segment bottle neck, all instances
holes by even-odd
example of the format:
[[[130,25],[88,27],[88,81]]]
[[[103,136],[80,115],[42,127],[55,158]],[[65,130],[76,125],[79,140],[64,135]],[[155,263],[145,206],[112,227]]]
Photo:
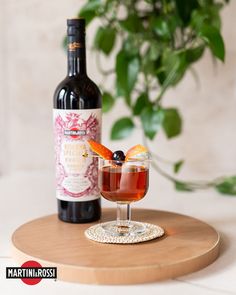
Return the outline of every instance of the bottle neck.
[[[73,36],[68,36],[68,50],[67,48],[68,56],[68,76],[75,76],[79,74],[86,75],[86,54],[85,39],[83,40],[79,40]]]

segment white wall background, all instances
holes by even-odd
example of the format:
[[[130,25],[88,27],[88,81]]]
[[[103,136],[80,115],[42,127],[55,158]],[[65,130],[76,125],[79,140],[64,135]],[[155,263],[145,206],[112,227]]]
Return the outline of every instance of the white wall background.
[[[9,175],[23,171],[36,171],[46,172],[53,176],[54,168],[52,126],[52,98],[55,87],[66,74],[66,56],[61,47],[61,42],[66,29],[66,18],[74,17],[85,1],[71,0],[50,1],[34,0],[0,0],[0,101],[0,142],[1,146],[0,161],[0,173]],[[179,176],[191,179],[210,178],[225,174],[231,174],[236,173],[236,137],[235,133],[236,119],[236,38],[235,21],[236,1],[231,0],[230,5],[223,10],[223,34],[226,46],[226,60],[224,65],[219,63],[213,65],[210,54],[205,54],[204,58],[195,67],[200,79],[198,86],[191,74],[186,75],[183,82],[176,88],[168,92],[165,105],[172,106],[177,106],[180,110],[184,119],[184,131],[181,136],[170,141],[166,140],[164,135],[160,134],[151,145],[161,156],[174,160],[181,158],[186,159],[186,164]],[[141,141],[141,136],[137,130],[130,139],[118,142],[110,142],[109,137],[111,123],[122,114],[129,114],[121,100],[112,111],[103,117],[103,142],[114,149],[126,148]],[[97,83],[101,82],[102,78],[96,66],[95,56],[90,49],[97,23],[93,23],[87,31],[88,65],[88,72],[91,78]],[[171,185],[153,172],[153,179],[151,191],[156,191],[160,194],[172,189]],[[47,184],[53,187],[53,183]]]

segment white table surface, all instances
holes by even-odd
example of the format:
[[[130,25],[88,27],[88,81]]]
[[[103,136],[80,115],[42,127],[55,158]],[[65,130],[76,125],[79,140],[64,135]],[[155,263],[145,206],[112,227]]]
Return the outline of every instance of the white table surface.
[[[8,266],[18,266],[10,257],[10,239],[14,230],[22,224],[30,220],[44,215],[51,214],[56,212],[56,202],[54,198],[54,177],[52,173],[41,171],[34,171],[30,172],[15,172],[14,174],[6,176],[0,178],[0,194],[1,198],[0,215],[0,294],[4,295],[13,294],[23,295],[30,294],[58,294],[56,295],[75,294],[99,294],[104,295],[109,294],[144,294],[145,291],[148,294],[188,294],[192,295],[197,294],[211,295],[216,294],[236,294],[236,197],[224,197],[211,190],[192,194],[184,193],[176,193],[170,185],[167,185],[166,180],[162,179],[158,179],[161,195],[151,189],[144,200],[136,204],[135,207],[151,208],[172,211],[193,216],[202,220],[215,227],[221,235],[222,239],[221,253],[219,258],[212,264],[204,269],[190,275],[167,281],[140,285],[118,286],[96,286],[76,284],[50,280],[43,280],[38,284],[34,286],[28,286],[22,283],[21,280],[7,280],[5,277],[5,268]],[[103,206],[115,206],[108,202],[103,202]],[[153,175],[151,182],[157,180]]]

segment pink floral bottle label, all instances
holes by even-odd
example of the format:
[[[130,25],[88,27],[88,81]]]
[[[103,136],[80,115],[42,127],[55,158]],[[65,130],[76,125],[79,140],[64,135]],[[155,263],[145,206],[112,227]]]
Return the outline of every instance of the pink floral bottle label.
[[[99,198],[98,181],[98,159],[90,157],[83,157],[83,154],[87,153],[90,155],[90,150],[87,143],[87,140],[91,139],[99,142],[101,134],[101,109],[73,110],[66,110],[54,109],[53,112],[55,146],[56,170],[56,194],[58,199],[69,201],[87,201]]]

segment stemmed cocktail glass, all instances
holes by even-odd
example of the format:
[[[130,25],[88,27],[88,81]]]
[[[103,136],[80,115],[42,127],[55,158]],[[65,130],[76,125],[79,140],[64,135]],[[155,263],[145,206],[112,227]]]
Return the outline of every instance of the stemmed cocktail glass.
[[[101,226],[107,234],[113,236],[137,236],[145,233],[146,228],[143,222],[131,221],[131,203],[141,200],[145,195],[148,189],[149,183],[149,159],[133,159],[126,161],[120,161],[101,159],[100,157],[99,162],[99,173],[98,178],[100,191],[103,197],[106,199],[117,203],[117,217],[116,221],[107,222]]]

